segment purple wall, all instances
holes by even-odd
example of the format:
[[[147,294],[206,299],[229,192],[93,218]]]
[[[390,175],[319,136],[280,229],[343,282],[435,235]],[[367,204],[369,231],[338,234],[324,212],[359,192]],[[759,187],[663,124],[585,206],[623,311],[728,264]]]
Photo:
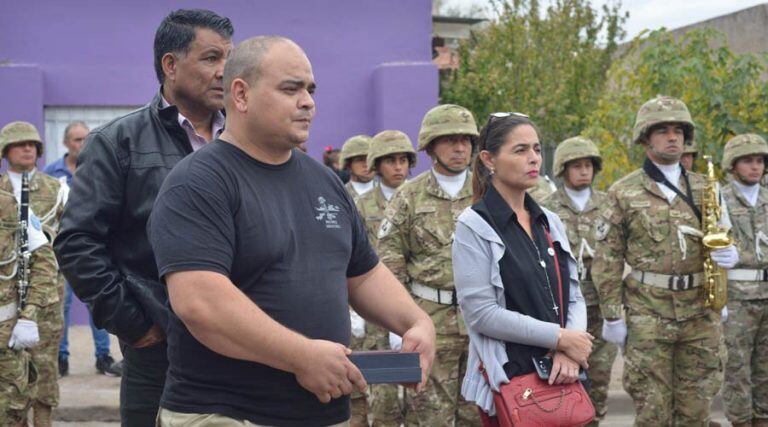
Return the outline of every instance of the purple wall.
[[[129,2],[81,0],[59,1],[28,0],[21,2],[1,2],[0,11],[0,126],[14,120],[30,121],[43,129],[43,106],[116,106],[145,104],[158,88],[152,65],[152,44],[155,30],[164,16],[176,8],[208,8],[233,20],[236,42],[259,34],[280,34],[291,38],[304,48],[312,63],[318,87],[316,98],[318,111],[308,144],[310,154],[319,159],[325,145],[339,146],[351,135],[362,133],[372,134],[385,129],[402,129],[416,142],[419,124],[424,113],[438,102],[438,74],[431,62],[431,0],[337,0],[331,1],[264,0],[176,1],[138,0]],[[86,322],[82,305],[73,305],[73,320]],[[422,155],[417,171],[425,170],[428,164]]]

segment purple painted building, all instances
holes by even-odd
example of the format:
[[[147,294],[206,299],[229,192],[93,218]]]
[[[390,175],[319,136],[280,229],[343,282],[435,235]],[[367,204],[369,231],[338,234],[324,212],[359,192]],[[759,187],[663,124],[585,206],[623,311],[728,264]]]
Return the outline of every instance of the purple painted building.
[[[431,0],[359,0],[305,1],[289,0],[149,1],[28,0],[21,2],[1,2],[0,11],[0,126],[14,120],[33,122],[45,134],[46,154],[40,163],[50,162],[64,154],[61,142],[63,126],[71,120],[82,120],[93,126],[149,101],[159,87],[153,69],[152,47],[155,30],[164,16],[176,8],[208,8],[233,20],[236,42],[255,35],[276,34],[290,37],[304,48],[312,64],[318,87],[315,99],[318,111],[307,144],[311,155],[319,159],[324,145],[339,147],[347,137],[361,133],[372,134],[385,129],[400,129],[410,135],[415,144],[420,121],[426,111],[438,102],[438,74],[431,60]],[[87,320],[84,306],[78,302],[73,307],[73,322],[84,324]],[[429,162],[421,158],[419,170],[425,170]]]

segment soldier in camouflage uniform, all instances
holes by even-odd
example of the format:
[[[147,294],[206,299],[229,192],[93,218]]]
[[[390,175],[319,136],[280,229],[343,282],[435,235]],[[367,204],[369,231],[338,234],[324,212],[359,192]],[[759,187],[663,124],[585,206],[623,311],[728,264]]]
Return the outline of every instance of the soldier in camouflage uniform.
[[[710,405],[722,381],[723,364],[719,348],[722,333],[720,314],[705,307],[702,289],[703,253],[700,213],[702,192],[707,183],[704,176],[684,171],[679,163],[684,144],[693,144],[695,127],[683,101],[663,96],[647,101],[638,112],[633,134],[633,143],[642,145],[647,155],[643,167],[618,181],[609,189],[609,199],[595,228],[596,254],[592,266],[593,279],[597,289],[604,321],[602,335],[605,340],[625,347],[624,386],[636,405],[636,426],[701,426],[709,423]],[[723,268],[732,268],[739,258],[736,248],[732,245],[711,252],[712,260]],[[625,262],[632,268],[632,272],[622,281]]]
[[[436,358],[425,390],[418,395],[406,389],[406,425],[479,425],[479,416],[475,406],[463,400],[460,394],[460,381],[466,369],[468,342],[466,329],[461,319],[454,286],[451,258],[451,247],[457,216],[472,203],[471,177],[468,168],[474,143],[478,135],[476,123],[471,113],[458,105],[441,105],[430,110],[423,119],[418,140],[418,149],[426,151],[433,161],[433,167],[402,186],[390,201],[378,233],[380,258],[411,291],[417,304],[431,316],[437,331],[437,347]]]
[[[30,210],[40,222],[47,238],[51,243],[57,234],[60,217],[64,207],[67,190],[66,185],[43,173],[38,172],[35,168],[36,161],[42,154],[43,143],[35,127],[31,124],[24,122],[13,122],[4,127],[0,132],[2,155],[9,163],[9,172],[0,176],[0,189],[9,192],[20,191],[12,181],[12,175],[29,171],[30,201]],[[57,283],[58,297],[55,303],[48,305],[41,309],[37,316],[40,338],[40,344],[30,351],[33,360],[38,372],[37,392],[33,404],[35,426],[52,426],[51,409],[59,404],[58,376],[58,346],[63,329],[63,302],[64,282],[62,276],[58,276]]]
[[[357,135],[350,138],[343,144],[340,155],[339,162],[342,169],[350,173],[350,180],[345,184],[345,188],[354,200],[374,188],[373,172],[367,169],[366,161],[371,139],[368,135]],[[352,427],[367,426],[369,409],[366,395],[358,391],[354,391],[351,396],[351,416],[350,423]],[[350,340],[350,348],[357,350],[366,349],[366,333],[365,329],[369,327],[361,316],[359,316],[350,306],[350,313],[352,329]]]
[[[603,318],[600,313],[598,296],[592,278],[591,270],[595,244],[594,235],[594,227],[599,217],[599,209],[607,204],[608,198],[606,193],[591,188],[594,177],[602,168],[602,158],[596,145],[588,139],[581,137],[574,137],[559,143],[554,155],[554,175],[563,180],[563,187],[543,200],[542,205],[556,213],[565,224],[569,242],[577,258],[577,266],[580,279],[580,287],[587,306],[588,324],[588,332],[595,337],[589,360],[590,397],[596,410],[596,418],[591,425],[597,425],[606,413],[606,402],[611,373],[611,369],[617,353],[616,346],[603,340],[601,334]]]
[[[10,190],[0,189],[0,379],[0,425],[25,424],[26,412],[34,398],[37,373],[27,346],[9,347],[11,336],[16,336],[17,328],[27,326],[34,330],[37,343],[43,338],[42,326],[37,327],[45,318],[45,314],[58,304],[60,309],[60,298],[57,286],[57,266],[50,243],[43,232],[43,227],[30,208],[29,227],[30,272],[26,303],[19,317],[16,309],[18,305],[17,256],[19,221],[19,206],[16,197],[20,197],[20,187],[16,196],[12,186]],[[34,163],[38,157],[34,150],[41,151],[42,143],[34,127],[26,123],[14,122],[0,130],[0,151],[5,159],[7,155],[14,160],[10,165],[13,171],[17,159],[21,163]],[[23,148],[11,151],[7,144],[22,141]],[[57,340],[52,345],[57,346]]]
[[[754,426],[768,427],[768,338],[768,190],[760,185],[768,158],[768,145],[764,139],[754,134],[743,134],[729,140],[723,152],[722,169],[732,174],[732,181],[723,187],[722,193],[729,210],[730,218],[733,225],[732,235],[739,249],[740,260],[736,267],[728,272],[728,317],[724,325],[724,331],[728,352],[723,391],[727,418],[735,427]]]
[[[698,151],[697,147],[693,144],[689,145],[686,145],[683,152],[680,163],[687,171],[694,171],[695,162],[698,156]]]
[[[539,203],[552,194],[557,190],[557,188],[553,181],[546,175],[540,175],[536,186],[526,191],[533,197],[536,202]]]
[[[374,178],[374,172],[367,169],[367,155],[371,141],[371,137],[364,135],[357,135],[350,138],[343,144],[340,155],[339,162],[341,169],[349,172],[350,178],[345,187],[353,199],[373,189],[375,183]]]
[[[378,243],[377,233],[384,216],[385,208],[397,189],[404,183],[412,168],[416,163],[416,153],[408,136],[402,132],[394,130],[386,130],[373,137],[367,156],[367,169],[375,173],[379,179],[379,185],[371,191],[355,199],[356,206],[364,222],[368,238],[375,249]],[[374,426],[397,426],[403,422],[402,410],[398,397],[398,389],[397,385],[383,384],[372,386],[372,421]],[[385,350],[390,348],[387,331],[370,323],[366,323],[363,350]]]

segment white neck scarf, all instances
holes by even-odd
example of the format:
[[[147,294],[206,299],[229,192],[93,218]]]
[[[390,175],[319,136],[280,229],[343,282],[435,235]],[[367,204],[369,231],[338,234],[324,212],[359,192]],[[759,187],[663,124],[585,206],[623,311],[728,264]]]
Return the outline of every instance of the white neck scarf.
[[[583,211],[587,204],[591,195],[591,188],[587,187],[582,190],[576,190],[572,189],[567,186],[564,187],[565,192],[571,200],[576,206],[579,211]]]
[[[452,198],[456,197],[463,187],[467,176],[467,170],[462,171],[460,174],[450,176],[438,173],[433,167],[432,171],[440,187]]]
[[[671,184],[679,188],[679,182],[681,174],[681,168],[679,162],[671,165],[664,165],[653,162],[664,175]],[[667,199],[670,204],[677,195],[672,189],[661,183],[657,183],[658,186]]]
[[[752,207],[756,206],[757,200],[759,195],[760,185],[761,184],[757,183],[752,185],[747,185],[743,184],[736,179],[733,179],[732,181],[734,185],[741,193]]]
[[[357,195],[362,195],[366,193],[374,188],[374,181],[373,179],[365,183],[362,182],[350,181],[354,190],[359,194]]]

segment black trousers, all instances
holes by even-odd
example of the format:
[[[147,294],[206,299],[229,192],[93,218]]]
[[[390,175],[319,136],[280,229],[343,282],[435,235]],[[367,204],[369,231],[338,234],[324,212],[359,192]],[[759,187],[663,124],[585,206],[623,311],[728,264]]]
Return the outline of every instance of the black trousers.
[[[126,427],[154,427],[163,390],[168,366],[167,347],[165,342],[147,348],[137,349],[121,342],[121,349],[124,357],[120,394],[120,406],[121,426]]]

